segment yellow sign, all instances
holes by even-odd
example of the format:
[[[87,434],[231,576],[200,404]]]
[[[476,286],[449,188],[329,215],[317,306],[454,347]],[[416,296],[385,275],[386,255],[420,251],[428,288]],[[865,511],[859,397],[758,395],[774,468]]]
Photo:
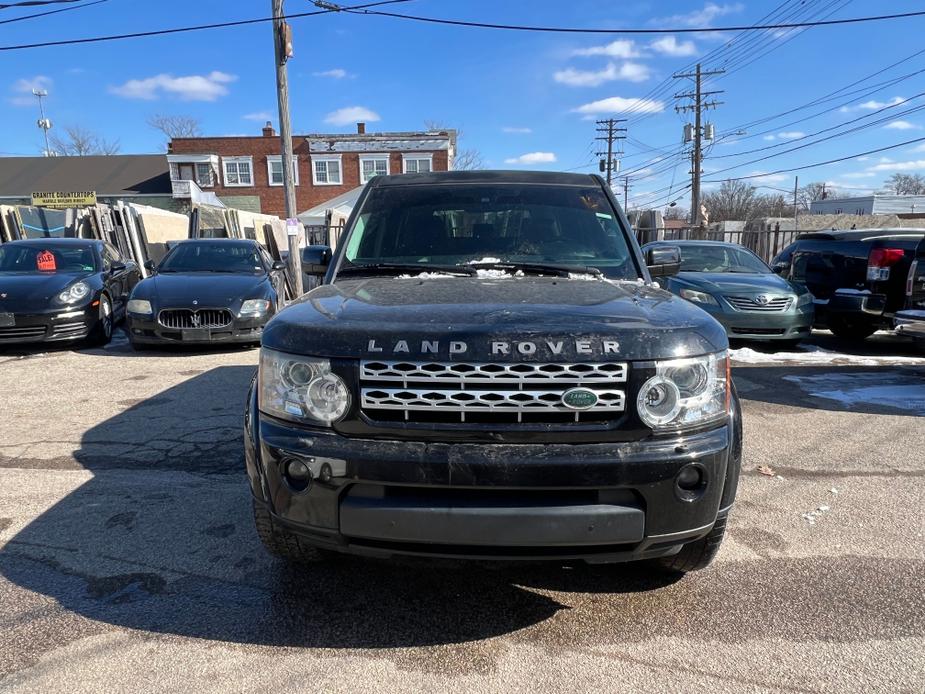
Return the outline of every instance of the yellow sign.
[[[60,209],[86,207],[95,206],[97,203],[96,191],[91,191],[87,192],[32,192],[32,206]]]

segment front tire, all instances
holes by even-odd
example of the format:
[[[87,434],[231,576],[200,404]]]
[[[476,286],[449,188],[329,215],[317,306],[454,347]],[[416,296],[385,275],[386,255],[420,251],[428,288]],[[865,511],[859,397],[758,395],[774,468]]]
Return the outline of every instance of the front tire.
[[[877,326],[867,321],[843,317],[831,317],[828,321],[828,327],[834,335],[842,339],[851,340],[863,340],[872,335],[877,330]]]
[[[283,528],[274,522],[268,509],[263,505],[252,499],[253,512],[257,533],[262,543],[268,552],[288,562],[301,564],[319,559],[319,553],[311,547],[302,542],[299,537]]]
[[[101,295],[99,309],[99,315],[98,320],[91,333],[90,339],[90,343],[95,346],[103,346],[109,343],[112,339],[114,323],[113,313],[111,300],[105,295]]]
[[[726,515],[718,518],[709,533],[701,539],[685,544],[679,553],[672,556],[661,558],[657,560],[659,566],[664,570],[676,573],[685,573],[702,570],[710,565],[717,554],[725,534],[726,522]]]

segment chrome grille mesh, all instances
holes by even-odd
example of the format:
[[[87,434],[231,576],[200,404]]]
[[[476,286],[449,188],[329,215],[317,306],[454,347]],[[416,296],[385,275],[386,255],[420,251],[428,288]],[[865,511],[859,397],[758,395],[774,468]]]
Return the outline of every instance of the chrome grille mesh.
[[[234,315],[227,309],[166,309],[159,312],[159,322],[165,327],[173,329],[208,328],[222,328],[232,324]]]
[[[789,309],[793,300],[789,296],[775,297],[768,297],[767,303],[760,303],[756,299],[751,297],[725,296],[726,301],[735,308],[742,311],[773,312],[781,312]]]
[[[450,423],[472,421],[474,416],[480,422],[577,422],[617,418],[625,409],[625,392],[618,387],[627,381],[627,364],[618,362],[594,363],[498,363],[472,362],[424,362],[367,360],[360,363],[360,406],[372,419],[397,417],[406,422],[422,421]],[[563,394],[578,386],[597,395],[596,403],[586,409],[576,410],[563,404]]]

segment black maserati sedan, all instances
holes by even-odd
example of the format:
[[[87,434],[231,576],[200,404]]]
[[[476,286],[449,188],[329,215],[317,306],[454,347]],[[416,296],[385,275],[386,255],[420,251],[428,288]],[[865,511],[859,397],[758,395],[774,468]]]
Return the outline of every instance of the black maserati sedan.
[[[115,247],[102,240],[59,238],[19,240],[0,245],[0,345],[15,343],[58,342],[87,340],[95,344],[105,344],[111,340],[114,324],[124,316],[127,297],[141,277],[137,264],[124,258]]]
[[[146,265],[153,275],[137,284],[128,304],[127,330],[132,346],[139,350],[157,344],[259,343],[265,323],[277,312],[283,292],[285,263],[273,261],[267,252],[255,241],[227,239],[194,239],[180,242],[173,246],[156,267],[151,263]]]

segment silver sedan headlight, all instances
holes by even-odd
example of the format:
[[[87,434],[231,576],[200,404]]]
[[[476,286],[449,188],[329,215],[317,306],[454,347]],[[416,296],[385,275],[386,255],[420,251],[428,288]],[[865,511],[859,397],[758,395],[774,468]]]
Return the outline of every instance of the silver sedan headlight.
[[[799,308],[813,303],[815,297],[810,293],[806,293],[799,296],[796,303],[797,308]]]
[[[293,355],[262,348],[258,376],[258,402],[260,410],[267,414],[285,419],[311,424],[329,426],[343,417],[349,409],[351,402],[350,392],[343,380],[331,371],[330,360]]]
[[[127,312],[132,314],[145,315],[151,315],[153,312],[152,306],[150,300],[132,299],[127,302]]]
[[[638,414],[646,425],[657,431],[676,430],[700,426],[725,418],[729,410],[730,390],[729,363],[728,353],[724,352],[699,357],[656,362],[656,375],[646,381],[640,389],[637,401]]]
[[[238,316],[245,317],[258,317],[266,314],[270,307],[270,301],[266,299],[248,299],[243,302]]]

